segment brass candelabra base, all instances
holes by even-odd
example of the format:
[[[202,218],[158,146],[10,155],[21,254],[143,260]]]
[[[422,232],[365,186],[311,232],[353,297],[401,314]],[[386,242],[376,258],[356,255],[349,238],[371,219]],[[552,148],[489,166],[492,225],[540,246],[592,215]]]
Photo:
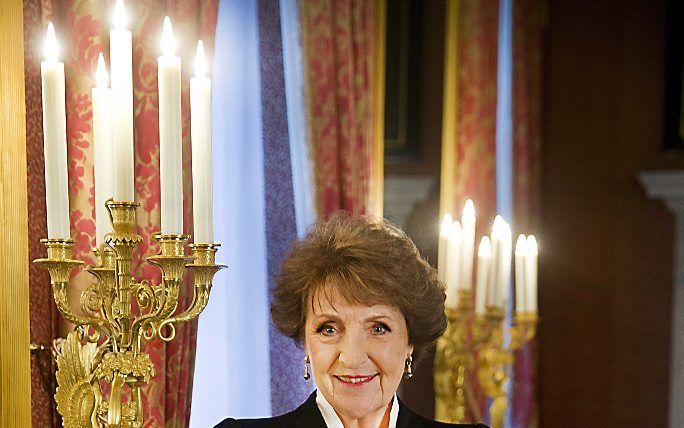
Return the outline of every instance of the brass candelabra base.
[[[161,249],[157,255],[149,257],[148,261],[158,266],[162,272],[162,282],[153,285],[146,280],[135,281],[131,274],[131,262],[134,249],[143,239],[134,232],[137,203],[110,201],[106,203],[113,229],[105,238],[106,244],[93,250],[98,263],[86,269],[98,280],[81,293],[80,300],[80,311],[74,311],[67,300],[67,290],[72,270],[84,262],[73,259],[73,239],[42,239],[47,249],[47,257],[33,261],[49,271],[56,305],[62,316],[76,326],[58,351],[56,376],[58,384],[55,400],[65,428],[142,428],[144,420],[141,388],[153,378],[155,370],[148,354],[141,350],[142,341],[157,338],[170,342],[175,336],[175,324],[196,318],[207,305],[215,273],[224,267],[215,263],[215,256],[219,244],[194,244],[188,257],[185,252],[188,235],[155,235]],[[177,312],[180,292],[186,270],[193,272],[194,293],[191,304],[183,311]],[[123,403],[124,387],[130,388],[130,399]]]
[[[502,308],[489,307],[484,315],[474,315],[472,306],[470,290],[459,290],[458,303],[457,308],[447,308],[446,312],[449,323],[447,330],[437,343],[434,370],[436,401],[436,419],[451,423],[465,423],[469,389],[467,373],[474,366],[476,354],[478,357],[477,378],[485,393],[493,400],[489,410],[491,428],[502,428],[508,404],[505,388],[509,375],[509,370],[514,362],[513,352],[534,337],[538,320],[537,313],[517,313],[510,331],[510,343],[505,347],[504,340],[504,312]],[[477,412],[476,406],[471,406],[472,414]]]
[[[466,397],[467,371],[473,366],[474,360],[471,350],[471,337],[469,333],[472,316],[471,293],[467,290],[459,290],[458,304],[456,308],[446,308],[448,323],[447,332],[437,341],[434,370],[434,375],[436,400],[435,407],[437,420],[453,423],[464,423],[466,418]]]
[[[516,313],[513,323],[509,330],[510,340],[507,346],[504,342],[504,312],[501,308],[489,307],[485,316],[477,317],[475,333],[478,338],[479,352],[478,380],[484,391],[493,400],[489,408],[490,420],[490,427],[495,428],[503,428],[505,417],[508,406],[508,400],[505,389],[509,376],[510,369],[514,363],[514,352],[534,337],[538,320],[537,313]]]

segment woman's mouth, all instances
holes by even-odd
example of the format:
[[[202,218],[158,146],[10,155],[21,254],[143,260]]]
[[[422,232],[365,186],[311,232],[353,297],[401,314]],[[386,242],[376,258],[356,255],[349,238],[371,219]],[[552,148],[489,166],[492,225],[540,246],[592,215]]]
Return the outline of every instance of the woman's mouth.
[[[372,375],[349,376],[337,375],[333,376],[344,385],[353,386],[360,386],[365,384],[369,382],[375,378],[378,374]]]

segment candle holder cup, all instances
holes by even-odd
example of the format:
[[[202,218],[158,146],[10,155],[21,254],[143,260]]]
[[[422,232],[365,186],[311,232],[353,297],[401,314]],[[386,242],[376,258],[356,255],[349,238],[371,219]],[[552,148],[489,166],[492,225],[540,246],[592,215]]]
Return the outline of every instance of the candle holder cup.
[[[72,270],[84,263],[73,258],[73,239],[42,239],[47,249],[47,257],[33,261],[49,271],[56,305],[62,316],[77,327],[68,335],[57,356],[57,388],[55,399],[65,428],[141,428],[144,421],[141,390],[155,375],[155,369],[148,354],[141,350],[142,342],[158,338],[167,343],[175,338],[175,324],[196,319],[207,305],[214,275],[225,266],[214,263],[218,244],[192,244],[189,257],[184,252],[189,235],[154,235],[160,246],[159,253],[146,259],[161,269],[163,278],[159,284],[152,284],[147,280],[135,281],[130,271],[133,252],[142,239],[135,231],[135,213],[138,203],[108,200],[106,204],[113,229],[105,238],[105,244],[93,250],[97,262],[86,269],[97,279],[95,283],[84,290],[80,296],[80,311],[74,311],[67,300],[67,290]],[[177,314],[180,293],[186,270],[193,272],[193,298],[190,306]],[[130,398],[124,403],[124,387],[130,388]],[[103,384],[109,384],[109,394],[105,397]]]

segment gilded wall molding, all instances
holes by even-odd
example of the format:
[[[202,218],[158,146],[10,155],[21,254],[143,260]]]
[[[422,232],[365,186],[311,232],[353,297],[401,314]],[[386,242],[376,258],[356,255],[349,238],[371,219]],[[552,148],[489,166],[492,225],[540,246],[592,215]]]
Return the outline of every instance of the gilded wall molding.
[[[3,67],[0,83],[0,172],[0,294],[0,427],[31,427],[29,324],[27,185],[26,158],[23,23],[23,2],[18,0],[1,0],[0,6],[0,63]]]
[[[374,98],[374,167],[373,169],[374,177],[372,189],[373,193],[372,197],[373,201],[371,214],[382,217],[384,213],[384,130],[385,103],[386,65],[385,59],[386,55],[386,28],[387,0],[376,0],[375,5],[376,30],[374,68],[375,79]]]
[[[446,6],[445,39],[444,84],[442,133],[442,145],[440,191],[440,219],[448,212],[453,212],[454,206],[454,190],[456,158],[456,149],[458,125],[458,108],[457,104],[458,96],[458,16],[459,0],[447,0]]]

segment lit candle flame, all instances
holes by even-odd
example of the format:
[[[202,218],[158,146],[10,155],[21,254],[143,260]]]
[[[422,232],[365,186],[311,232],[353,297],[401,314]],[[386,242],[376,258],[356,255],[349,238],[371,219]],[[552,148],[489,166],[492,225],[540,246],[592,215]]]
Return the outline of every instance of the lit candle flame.
[[[492,229],[492,233],[491,234],[493,240],[495,236],[500,237],[503,232],[502,229],[505,222],[501,216],[497,215],[494,220]]]
[[[45,55],[46,61],[57,62],[58,46],[53,23],[49,21],[47,31],[47,35],[44,47],[45,51]]]
[[[475,211],[473,202],[471,199],[467,199],[465,203],[463,214],[463,217],[475,217]]]
[[[201,78],[206,77],[207,70],[207,66],[204,52],[203,41],[199,39],[197,46],[196,56],[195,61],[195,69],[196,77]]]
[[[119,30],[126,30],[127,16],[123,0],[117,0],[114,11],[114,29]]]
[[[534,235],[529,235],[527,238],[527,250],[528,254],[533,255],[538,255],[538,245],[536,239]]]
[[[527,239],[525,235],[524,234],[520,234],[516,242],[515,253],[516,256],[523,256],[527,254]]]
[[[447,236],[449,235],[451,226],[453,221],[451,215],[447,213],[448,214],[445,214],[441,225],[440,234],[442,236]]]
[[[481,258],[487,258],[487,259],[491,258],[491,247],[490,238],[487,236],[482,236],[478,251],[478,257]]]
[[[170,19],[167,15],[164,19],[162,37],[162,48],[164,56],[174,56],[175,52],[176,42],[174,37]]]
[[[96,80],[98,88],[108,88],[108,75],[103,55],[102,53],[99,53],[96,74]]]

